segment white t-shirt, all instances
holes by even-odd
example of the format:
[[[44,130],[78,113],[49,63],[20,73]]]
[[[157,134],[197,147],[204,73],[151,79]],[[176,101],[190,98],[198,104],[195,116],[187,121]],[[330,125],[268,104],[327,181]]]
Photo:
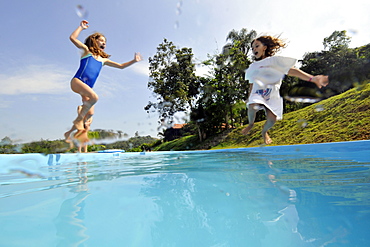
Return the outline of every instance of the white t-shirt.
[[[284,57],[278,56],[272,56],[259,61],[254,62],[246,71],[245,75],[245,79],[249,80],[249,83],[253,84],[253,88],[249,97],[247,105],[252,104],[261,104],[270,110],[276,115],[278,120],[282,119],[283,107],[283,101],[279,93],[280,88],[284,75],[287,74],[290,68],[294,66],[297,60],[293,58]]]

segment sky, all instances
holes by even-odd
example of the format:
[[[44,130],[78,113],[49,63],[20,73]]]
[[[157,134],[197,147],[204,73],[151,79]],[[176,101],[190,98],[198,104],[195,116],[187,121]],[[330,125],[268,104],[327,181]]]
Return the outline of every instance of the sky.
[[[196,62],[206,60],[208,54],[218,54],[226,43],[226,36],[233,29],[238,31],[245,27],[248,31],[255,30],[260,35],[279,35],[288,42],[288,46],[278,54],[301,59],[305,53],[323,50],[323,39],[335,31],[347,30],[347,34],[352,37],[350,47],[357,47],[370,43],[370,18],[368,12],[370,5],[368,0],[337,1],[327,0],[313,0],[309,1],[297,0],[159,0],[35,0],[18,0],[10,1],[0,0],[0,7],[0,101],[0,140],[6,136],[17,142],[24,142],[62,139],[64,132],[68,130],[77,115],[76,109],[81,103],[81,97],[70,90],[70,81],[78,69],[81,52],[70,42],[69,37],[83,19],[89,20],[90,27],[80,34],[79,38],[82,42],[87,36],[97,31],[103,33],[107,39],[106,52],[111,55],[110,59],[120,63],[132,60],[135,52],[140,52],[143,57],[142,61],[122,70],[104,66],[94,88],[100,98],[95,107],[94,122],[90,128],[121,131],[131,137],[135,135],[157,137],[159,115],[154,112],[147,113],[144,109],[148,102],[156,99],[147,86],[149,79],[149,68],[148,58],[155,55],[157,47],[165,38],[179,47],[192,47]],[[206,72],[206,68],[197,65],[197,74],[201,75]],[[182,122],[183,117],[178,117],[177,121]],[[79,11],[77,6],[82,6]]]

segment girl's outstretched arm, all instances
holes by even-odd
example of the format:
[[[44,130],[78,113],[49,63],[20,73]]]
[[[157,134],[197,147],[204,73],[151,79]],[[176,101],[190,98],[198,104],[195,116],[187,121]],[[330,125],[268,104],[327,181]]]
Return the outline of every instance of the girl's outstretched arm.
[[[89,50],[87,46],[79,40],[78,41],[78,37],[82,30],[87,29],[88,27],[88,21],[84,20],[82,20],[78,28],[70,35],[70,39],[71,41],[77,48],[82,49],[86,52],[90,51]]]
[[[324,86],[324,87],[328,85],[329,83],[329,81],[328,76],[320,75],[313,76],[299,69],[295,68],[291,68],[288,72],[288,75],[297,77],[300,79],[314,83],[320,88]]]
[[[133,64],[142,60],[142,55],[141,57],[140,53],[135,53],[134,59],[128,62],[124,63],[120,63],[114,62],[108,59],[104,61],[104,65],[105,65],[116,68],[123,69]]]

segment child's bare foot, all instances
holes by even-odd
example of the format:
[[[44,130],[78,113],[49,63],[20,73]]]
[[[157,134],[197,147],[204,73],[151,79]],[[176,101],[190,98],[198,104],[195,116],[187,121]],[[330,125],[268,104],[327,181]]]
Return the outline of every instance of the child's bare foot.
[[[272,143],[272,140],[269,136],[267,132],[263,133],[262,134],[264,141],[265,144],[268,145]]]
[[[73,143],[71,139],[71,135],[72,131],[68,131],[64,133],[65,141],[67,143],[71,143],[69,144]]]
[[[241,132],[243,135],[247,135],[249,132],[253,127],[253,125],[251,126],[252,125],[248,125],[248,126],[241,131]]]

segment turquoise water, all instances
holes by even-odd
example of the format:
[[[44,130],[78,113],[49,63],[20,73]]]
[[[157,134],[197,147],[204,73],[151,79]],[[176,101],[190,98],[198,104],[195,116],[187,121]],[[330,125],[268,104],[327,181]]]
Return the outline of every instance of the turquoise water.
[[[0,155],[0,246],[127,246],[131,247],[170,246],[202,247],[281,246],[369,246],[370,206],[370,141],[350,142],[209,151],[133,153],[106,153],[46,155],[36,154],[14,155]]]

